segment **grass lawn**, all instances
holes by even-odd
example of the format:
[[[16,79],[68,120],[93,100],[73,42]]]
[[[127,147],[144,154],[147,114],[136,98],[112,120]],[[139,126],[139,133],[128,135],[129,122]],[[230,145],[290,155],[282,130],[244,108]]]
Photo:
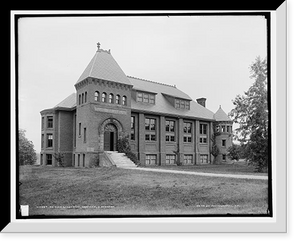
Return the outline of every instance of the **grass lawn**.
[[[263,180],[254,180],[208,177],[190,175],[186,174],[156,173],[107,167],[84,169],[34,166],[21,166],[20,171],[20,179],[21,183],[19,196],[21,205],[29,205],[29,215],[135,215],[212,214],[266,214],[268,206],[267,200],[268,196],[267,181]]]

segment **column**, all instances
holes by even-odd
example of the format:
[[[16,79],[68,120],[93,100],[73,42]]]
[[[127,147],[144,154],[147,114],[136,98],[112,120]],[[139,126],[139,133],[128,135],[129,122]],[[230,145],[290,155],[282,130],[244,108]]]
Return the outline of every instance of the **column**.
[[[165,118],[164,116],[160,116],[159,135],[159,165],[165,165],[166,163],[166,145],[165,138],[166,133],[165,128]]]
[[[177,133],[178,135],[178,146],[179,156],[179,160],[183,165],[184,161],[184,154],[183,137],[183,119],[181,118],[179,118],[178,125],[178,129]]]
[[[195,128],[194,126],[195,131],[194,138],[195,154],[195,159],[194,164],[196,165],[200,164],[199,161],[200,161],[199,157],[200,159],[199,147],[199,143],[200,127],[200,122],[197,120],[195,120]]]

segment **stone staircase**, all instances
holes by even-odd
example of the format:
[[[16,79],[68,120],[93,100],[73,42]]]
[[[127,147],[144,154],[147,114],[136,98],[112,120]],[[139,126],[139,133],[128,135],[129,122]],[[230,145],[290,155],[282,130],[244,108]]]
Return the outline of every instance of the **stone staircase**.
[[[107,156],[114,165],[119,168],[135,168],[136,166],[124,153],[120,153],[116,151],[105,151],[105,152]]]

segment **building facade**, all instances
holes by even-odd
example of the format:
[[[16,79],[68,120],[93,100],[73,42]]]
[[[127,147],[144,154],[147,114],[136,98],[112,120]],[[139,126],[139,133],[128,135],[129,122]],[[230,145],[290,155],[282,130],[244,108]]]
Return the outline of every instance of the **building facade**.
[[[227,156],[227,150],[232,144],[232,122],[221,108],[215,113],[206,108],[206,98],[200,98],[194,101],[186,94],[174,86],[129,76],[124,73],[112,56],[110,50],[102,50],[98,44],[98,50],[74,86],[77,92],[72,94],[54,107],[41,111],[41,165],[58,165],[60,161],[59,157],[63,155],[64,165],[78,167],[88,167],[98,165],[105,165],[106,161],[105,156],[105,151],[117,151],[117,138],[128,136],[132,150],[137,156],[142,165],[175,165],[179,163],[183,165],[197,165],[213,163],[213,157],[211,153],[213,141],[217,144],[220,151],[215,162],[220,163],[232,163]]]

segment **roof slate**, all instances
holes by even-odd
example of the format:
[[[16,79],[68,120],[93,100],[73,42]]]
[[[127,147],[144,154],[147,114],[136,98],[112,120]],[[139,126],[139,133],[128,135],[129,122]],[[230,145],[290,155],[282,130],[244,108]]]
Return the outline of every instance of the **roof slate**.
[[[157,114],[157,113],[171,115],[189,117],[206,119],[211,120],[215,119],[213,117],[214,113],[191,99],[188,95],[176,88],[176,87],[159,83],[136,78],[132,77],[128,77],[131,82],[133,86],[133,89],[154,92],[156,93],[155,104],[149,104],[137,102],[132,98],[131,103],[131,110],[146,111],[150,113]],[[179,98],[183,98],[187,100],[191,100],[190,103],[190,110],[184,109],[177,109],[172,105],[168,101],[163,94],[170,95]]]
[[[76,93],[73,93],[70,95],[62,101],[55,106],[54,105],[54,109],[57,108],[72,108],[76,106]]]
[[[220,106],[216,113],[214,115],[214,119],[217,121],[232,121],[224,111],[221,107],[222,106]]]
[[[104,49],[99,49],[94,56],[82,74],[79,78],[76,84],[89,77],[111,81],[117,82],[125,84],[131,85],[130,82],[125,74],[110,53],[110,51],[102,50]]]

